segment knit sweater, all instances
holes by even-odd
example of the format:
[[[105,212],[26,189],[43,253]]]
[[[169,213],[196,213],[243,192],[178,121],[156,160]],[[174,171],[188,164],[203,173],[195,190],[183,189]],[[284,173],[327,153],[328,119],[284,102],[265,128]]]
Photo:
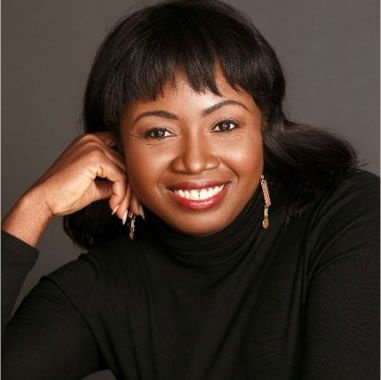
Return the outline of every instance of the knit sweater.
[[[286,218],[279,194],[271,192],[270,228],[262,229],[263,198],[259,188],[236,219],[224,229],[212,235],[199,238],[188,236],[173,229],[147,210],[145,222],[137,225],[137,238],[131,241],[126,233],[81,255],[75,260],[42,277],[39,283],[25,298],[12,318],[10,312],[26,275],[32,268],[40,252],[13,236],[3,232],[2,245],[3,298],[2,317],[5,333],[3,339],[3,379],[79,379],[98,370],[109,368],[118,379],[205,380],[356,379],[379,380],[379,177],[365,171],[360,171],[317,200],[302,215]]]

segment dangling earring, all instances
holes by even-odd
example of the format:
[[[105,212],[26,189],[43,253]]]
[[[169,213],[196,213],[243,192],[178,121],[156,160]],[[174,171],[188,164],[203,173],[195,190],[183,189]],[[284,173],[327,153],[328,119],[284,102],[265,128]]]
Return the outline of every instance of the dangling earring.
[[[265,205],[264,206],[264,217],[262,223],[263,228],[266,229],[269,227],[269,216],[268,212],[271,205],[270,195],[268,189],[267,182],[264,177],[264,175],[261,175],[261,184],[264,200]]]
[[[130,216],[130,229],[129,236],[131,240],[133,240],[135,231],[135,215],[131,213],[132,214],[129,214],[133,216]]]

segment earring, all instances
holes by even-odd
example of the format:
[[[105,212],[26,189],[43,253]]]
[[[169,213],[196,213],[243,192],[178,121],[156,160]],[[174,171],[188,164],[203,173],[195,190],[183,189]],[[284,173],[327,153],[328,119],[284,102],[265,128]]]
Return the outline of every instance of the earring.
[[[264,177],[264,175],[261,175],[261,184],[264,200],[265,205],[264,206],[264,217],[262,223],[263,228],[266,229],[269,227],[269,216],[268,212],[271,205],[270,195],[268,189],[267,182]]]
[[[132,216],[130,216],[130,229],[129,236],[131,240],[133,240],[135,231],[135,215],[131,213]]]

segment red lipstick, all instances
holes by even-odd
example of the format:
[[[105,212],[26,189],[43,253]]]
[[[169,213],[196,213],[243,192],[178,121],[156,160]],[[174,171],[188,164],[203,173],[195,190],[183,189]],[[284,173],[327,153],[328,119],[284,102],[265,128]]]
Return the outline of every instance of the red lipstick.
[[[177,202],[181,206],[191,210],[202,210],[211,208],[215,206],[221,202],[226,194],[227,184],[226,182],[216,181],[211,181],[203,180],[205,181],[190,182],[186,182],[178,183],[169,187],[170,193],[171,198]],[[179,190],[188,192],[192,190],[198,190],[217,187],[215,186],[224,186],[221,190],[212,196],[205,199],[193,200],[195,199],[188,199],[173,190]]]

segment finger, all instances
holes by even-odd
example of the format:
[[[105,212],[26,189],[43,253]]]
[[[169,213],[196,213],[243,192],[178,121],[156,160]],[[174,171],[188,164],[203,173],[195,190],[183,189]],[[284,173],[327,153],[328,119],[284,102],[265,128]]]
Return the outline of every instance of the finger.
[[[119,205],[118,209],[116,213],[116,214],[119,218],[123,219],[124,216],[126,212],[128,213],[130,202],[131,190],[129,185],[127,185],[127,190],[125,195],[123,199]]]
[[[85,146],[92,143],[98,143],[103,146],[111,147],[117,144],[117,140],[114,135],[109,132],[105,132],[88,133],[80,135],[76,137],[71,145],[71,149],[73,147],[77,149],[83,146]]]
[[[105,148],[103,147],[105,155],[112,161],[117,165],[118,165],[121,170],[122,170],[127,174],[126,164],[125,161],[122,156],[117,153],[111,149],[109,148]]]
[[[109,200],[109,204],[112,210],[113,209],[120,204],[125,196],[127,189],[127,178],[125,172],[122,170],[110,160],[104,160],[101,162],[99,162],[95,169],[91,169],[93,177],[96,178],[96,177],[103,178],[109,180],[112,184],[112,193]]]
[[[140,203],[138,199],[134,193],[132,191],[132,194],[130,200],[130,210],[136,215],[141,215],[142,217],[140,207]]]
[[[92,153],[94,149],[95,150],[99,150],[103,153],[110,159],[119,166],[122,170],[126,171],[126,166],[124,157],[119,153],[110,147],[102,143],[101,141],[97,140],[89,140],[82,146],[78,148],[78,153],[82,155],[86,155]]]
[[[92,133],[93,136],[101,141],[101,142],[110,147],[115,146],[115,145],[117,142],[117,140],[115,136],[111,133],[106,131],[101,131],[103,132],[98,132]]]
[[[110,161],[114,164],[118,166],[120,170],[122,170],[126,176],[127,172],[125,161],[120,155],[104,145],[98,142],[92,141],[93,142],[88,142],[86,146],[79,147],[75,153],[76,154],[71,157],[71,161],[78,161],[82,157],[90,157],[91,160],[96,161],[98,160],[102,162],[105,159]]]

